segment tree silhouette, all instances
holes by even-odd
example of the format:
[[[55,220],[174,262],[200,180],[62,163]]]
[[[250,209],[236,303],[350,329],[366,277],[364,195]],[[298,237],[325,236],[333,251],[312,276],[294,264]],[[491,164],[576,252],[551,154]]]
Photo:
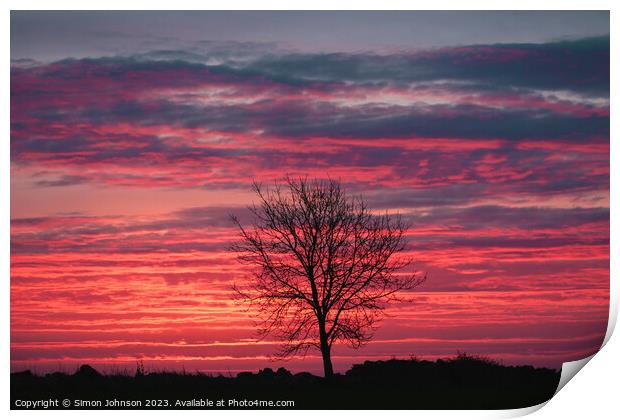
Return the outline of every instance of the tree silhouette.
[[[250,282],[242,286],[234,285],[237,296],[253,305],[260,315],[260,333],[264,336],[271,334],[284,342],[277,356],[288,357],[313,347],[319,349],[322,355],[325,378],[332,377],[331,347],[338,341],[357,349],[369,341],[387,303],[393,300],[400,300],[397,292],[410,289],[420,284],[426,278],[400,272],[412,262],[396,255],[406,247],[406,228],[399,215],[372,214],[362,197],[349,197],[336,180],[287,179],[283,184],[277,184],[271,189],[264,189],[257,182],[252,185],[260,201],[249,208],[254,219],[250,227],[244,227],[236,216],[231,216],[240,231],[240,240],[232,246],[240,261],[255,269]]]

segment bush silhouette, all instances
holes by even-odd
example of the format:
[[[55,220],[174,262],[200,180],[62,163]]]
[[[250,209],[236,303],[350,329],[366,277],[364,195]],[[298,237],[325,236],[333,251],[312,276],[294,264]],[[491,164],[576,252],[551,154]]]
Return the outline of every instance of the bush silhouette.
[[[60,398],[92,400],[118,399],[125,400],[168,399],[173,406],[159,408],[188,408],[174,406],[175,400],[203,399],[207,395],[210,399],[291,400],[295,402],[294,409],[496,409],[519,408],[539,404],[551,398],[558,385],[560,373],[552,369],[527,366],[505,366],[485,358],[461,354],[451,359],[439,359],[435,361],[394,359],[381,361],[368,361],[354,365],[344,374],[336,374],[329,381],[306,372],[293,374],[284,368],[274,370],[270,368],[261,369],[258,373],[242,372],[233,377],[214,376],[197,373],[152,372],[139,375],[103,375],[88,365],[81,366],[75,374],[53,373],[42,376],[35,375],[28,371],[11,374],[11,405],[16,409],[15,400]]]

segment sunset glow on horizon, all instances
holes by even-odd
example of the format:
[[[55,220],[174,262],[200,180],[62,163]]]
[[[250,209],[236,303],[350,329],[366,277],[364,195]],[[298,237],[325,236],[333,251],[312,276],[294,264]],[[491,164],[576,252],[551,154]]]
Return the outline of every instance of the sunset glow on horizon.
[[[333,352],[334,369],[341,372],[364,360],[417,357],[425,359],[454,356],[458,351],[487,356],[505,363],[555,367],[597,352],[605,336],[609,310],[609,13],[549,13],[470,13],[434,41],[420,26],[418,43],[406,17],[449,25],[452,14],[384,13],[307,13],[159,12],[11,12],[11,370],[70,370],[85,362],[103,370],[134,369],[138,359],[148,368],[227,373],[282,365],[293,371],[322,372],[320,353],[274,362],[270,358],[279,344],[270,338],[258,342],[253,322],[258,315],[232,299],[231,283],[243,281],[250,274],[228,249],[237,236],[230,214],[247,221],[253,179],[269,185],[287,175],[339,179],[350,194],[361,194],[374,211],[400,212],[411,224],[408,251],[418,272],[428,273],[428,282],[411,292],[412,302],[390,305],[370,344],[358,350],[336,345]],[[521,22],[545,20],[556,22],[536,31]],[[491,24],[492,18],[505,23],[506,34]],[[479,32],[458,33],[479,22]],[[157,29],[161,19],[169,19],[168,29]],[[377,36],[365,41],[364,28]],[[340,18],[343,27],[327,29]],[[329,49],[326,37],[338,38]]]

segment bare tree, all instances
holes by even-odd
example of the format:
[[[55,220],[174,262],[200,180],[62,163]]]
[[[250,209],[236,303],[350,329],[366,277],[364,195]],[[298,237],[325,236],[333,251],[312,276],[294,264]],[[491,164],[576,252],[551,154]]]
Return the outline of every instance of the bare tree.
[[[396,255],[406,247],[406,228],[399,215],[372,214],[361,197],[348,197],[339,182],[288,178],[285,183],[267,191],[255,182],[253,188],[260,201],[249,208],[255,220],[250,228],[243,227],[237,217],[231,216],[240,230],[240,240],[232,247],[241,262],[255,268],[251,282],[242,286],[235,286],[238,296],[254,305],[261,317],[260,333],[264,336],[271,334],[284,342],[278,357],[285,357],[306,351],[313,346],[322,353],[325,378],[333,377],[331,350],[333,343],[342,342],[358,349],[372,338],[375,323],[381,318],[386,303],[400,299],[397,292],[414,288],[426,278],[400,272],[412,262]]]

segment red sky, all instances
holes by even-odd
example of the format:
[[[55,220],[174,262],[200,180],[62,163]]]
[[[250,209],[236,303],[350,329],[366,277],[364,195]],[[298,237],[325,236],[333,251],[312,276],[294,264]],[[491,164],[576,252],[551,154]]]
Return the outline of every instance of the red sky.
[[[231,301],[231,284],[248,275],[227,249],[236,234],[228,215],[247,216],[243,207],[252,202],[251,180],[270,182],[287,174],[339,178],[351,193],[361,193],[375,210],[400,211],[412,224],[409,251],[429,280],[413,292],[413,303],[391,306],[372,343],[360,350],[334,348],[334,367],[342,372],[359,360],[398,357],[442,358],[464,351],[493,357],[504,362],[558,367],[562,362],[582,358],[598,349],[606,332],[609,297],[609,38],[592,38],[562,42],[476,45],[402,52],[337,53],[293,52],[275,46],[240,42],[182,45],[173,50],[156,50],[56,61],[12,60],[11,94],[11,369],[64,370],[86,362],[109,370],[134,367],[138,358],[149,368],[232,372],[282,365],[294,370],[322,371],[318,354],[276,363],[268,359],[278,344],[273,341],[256,342],[253,314]]]

